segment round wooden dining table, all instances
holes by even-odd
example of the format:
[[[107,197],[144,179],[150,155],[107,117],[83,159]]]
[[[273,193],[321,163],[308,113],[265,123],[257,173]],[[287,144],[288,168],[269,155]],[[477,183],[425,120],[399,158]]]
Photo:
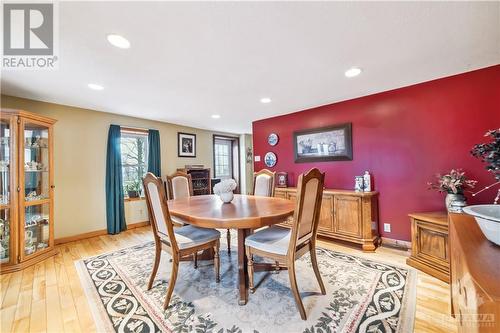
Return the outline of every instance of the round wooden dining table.
[[[245,239],[251,230],[283,222],[294,212],[295,205],[292,201],[279,198],[235,194],[231,203],[224,204],[218,196],[212,195],[191,196],[186,198],[176,199],[168,201],[169,210],[171,215],[178,217],[197,227],[223,229],[237,229],[238,233],[238,254],[239,304],[242,305],[246,304],[248,297],[248,284],[247,261],[245,250]],[[254,264],[254,271],[272,270],[271,264],[262,264],[258,265]]]

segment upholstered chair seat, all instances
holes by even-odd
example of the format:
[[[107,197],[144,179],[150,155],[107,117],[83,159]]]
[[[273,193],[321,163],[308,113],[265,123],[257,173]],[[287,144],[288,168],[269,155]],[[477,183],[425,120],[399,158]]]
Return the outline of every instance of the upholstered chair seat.
[[[245,240],[245,245],[269,253],[277,254],[286,256],[290,241],[291,229],[276,227],[271,228],[265,228],[260,230],[249,236]]]
[[[222,234],[220,232],[214,229],[201,228],[190,225],[187,225],[182,227],[174,229],[175,236],[180,249],[186,249],[191,247],[195,247],[205,243],[218,240]]]

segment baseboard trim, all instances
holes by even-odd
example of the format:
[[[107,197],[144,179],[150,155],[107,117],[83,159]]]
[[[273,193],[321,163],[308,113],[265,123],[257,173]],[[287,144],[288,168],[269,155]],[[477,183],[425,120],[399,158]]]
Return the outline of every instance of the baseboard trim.
[[[411,249],[411,242],[407,241],[400,240],[383,237],[381,237],[382,241],[381,245],[384,246],[396,248],[400,249],[409,250]]]
[[[101,229],[103,230],[98,230],[81,234],[55,239],[55,245],[58,245],[67,243],[81,240],[99,236],[106,235],[107,233],[107,229]],[[127,227],[128,230],[137,228],[145,226],[150,224],[150,222],[148,221],[141,221],[143,222],[139,222],[128,224]]]

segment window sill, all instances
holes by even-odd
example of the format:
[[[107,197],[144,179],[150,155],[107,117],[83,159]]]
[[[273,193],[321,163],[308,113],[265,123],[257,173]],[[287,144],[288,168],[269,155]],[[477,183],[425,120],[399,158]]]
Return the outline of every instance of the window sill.
[[[124,197],[124,202],[136,201],[140,201],[145,200],[145,197],[134,198],[130,198],[126,197],[125,199]]]

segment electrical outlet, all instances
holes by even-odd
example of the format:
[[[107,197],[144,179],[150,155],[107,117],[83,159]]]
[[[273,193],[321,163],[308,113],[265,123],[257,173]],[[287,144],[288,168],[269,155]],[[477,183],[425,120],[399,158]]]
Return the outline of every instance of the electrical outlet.
[[[388,223],[384,223],[384,232],[391,232],[391,225]]]

